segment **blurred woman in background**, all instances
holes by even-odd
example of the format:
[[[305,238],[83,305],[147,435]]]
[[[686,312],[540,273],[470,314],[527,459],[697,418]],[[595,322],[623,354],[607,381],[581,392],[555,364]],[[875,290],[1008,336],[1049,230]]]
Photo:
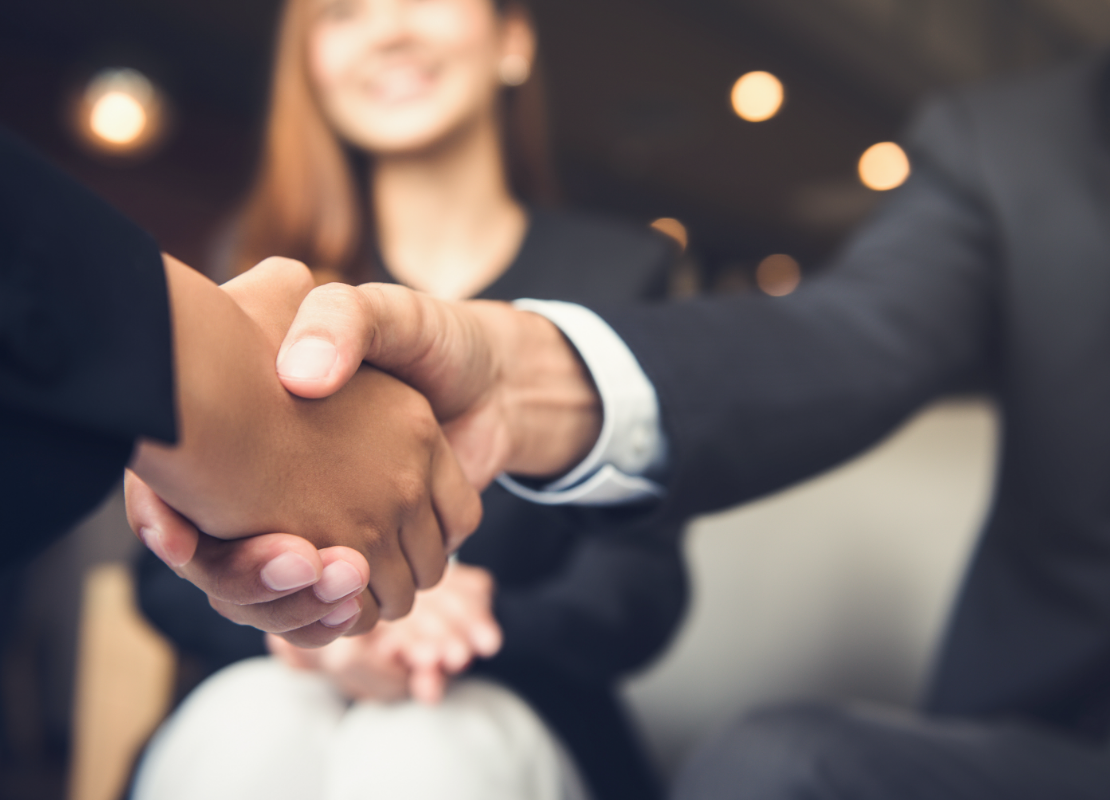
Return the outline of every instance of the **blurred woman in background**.
[[[658,789],[615,692],[615,681],[659,652],[678,622],[687,592],[675,531],[637,528],[634,515],[532,505],[494,485],[484,493],[485,519],[438,586],[420,594],[410,616],[311,652],[271,640],[276,658],[255,658],[227,668],[202,683],[156,735],[138,773],[134,794],[140,800],[280,798],[447,797],[487,800],[652,798]],[[645,230],[541,209],[554,198],[531,18],[521,4],[491,0],[288,0],[283,11],[261,169],[234,233],[229,261],[237,272],[272,254],[309,263],[321,282],[395,281],[443,298],[511,299],[528,296],[588,303],[660,297],[675,255],[668,242]],[[187,653],[213,669],[266,652],[262,635],[220,619],[196,591],[148,554],[139,571],[143,611]]]

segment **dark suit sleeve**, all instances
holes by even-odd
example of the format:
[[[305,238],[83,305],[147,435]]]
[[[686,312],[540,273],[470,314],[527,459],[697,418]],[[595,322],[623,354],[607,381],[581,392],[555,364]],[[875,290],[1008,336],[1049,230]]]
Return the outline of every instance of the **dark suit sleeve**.
[[[629,530],[618,532],[604,531],[581,539],[557,575],[527,587],[498,589],[495,599],[495,613],[503,628],[505,645],[500,657],[518,664],[539,663],[581,681],[607,685],[625,673],[643,666],[665,646],[681,618],[687,595],[687,579],[678,545],[678,530],[650,530]]]
[[[75,522],[96,504],[120,475],[137,437],[144,436],[172,442],[175,436],[169,309],[161,255],[153,239],[114,210],[0,129],[0,440],[3,444],[0,490],[0,559],[6,560]]]
[[[914,127],[908,141],[915,172],[849,244],[831,268],[784,299],[751,295],[645,308],[595,307],[631,347],[657,389],[671,448],[669,495],[663,511],[682,517],[725,507],[778,489],[828,468],[877,441],[914,410],[943,392],[989,379],[998,272],[990,212],[976,189],[987,178],[977,173],[973,132],[958,100],[928,108]]]

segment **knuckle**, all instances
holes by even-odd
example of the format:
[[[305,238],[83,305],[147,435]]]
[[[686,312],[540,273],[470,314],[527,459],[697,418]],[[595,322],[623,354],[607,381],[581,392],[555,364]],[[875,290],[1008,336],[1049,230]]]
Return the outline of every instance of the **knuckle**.
[[[438,584],[443,577],[446,570],[446,559],[441,558],[433,560],[430,565],[421,565],[425,568],[417,570],[418,583],[417,588],[423,590],[431,588]]]
[[[334,282],[321,285],[312,290],[311,295],[315,301],[327,307],[335,309],[342,309],[360,305],[360,295],[356,288],[344,283]]]
[[[491,574],[484,570],[475,570],[473,573],[473,579],[476,589],[484,593],[492,592],[494,586],[494,582]]]
[[[298,260],[281,256],[270,256],[259,263],[258,266],[273,270],[280,270],[286,272],[292,276],[303,274],[307,277],[311,279],[311,274],[309,268],[302,262]]]
[[[393,489],[395,499],[403,515],[407,516],[419,510],[428,501],[428,488],[425,474],[419,470],[410,468],[398,470],[395,474]]]
[[[208,600],[210,605],[216,612],[229,621],[238,625],[243,625],[247,624],[243,616],[243,611],[242,607],[222,601],[209,595]]]
[[[395,620],[406,616],[412,609],[415,598],[415,592],[411,589],[397,591],[395,597],[382,600],[380,616],[384,620]]]

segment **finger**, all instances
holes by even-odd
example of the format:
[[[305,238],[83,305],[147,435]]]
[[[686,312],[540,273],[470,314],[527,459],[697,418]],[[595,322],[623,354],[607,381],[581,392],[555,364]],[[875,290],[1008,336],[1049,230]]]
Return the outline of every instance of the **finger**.
[[[437,584],[442,577],[447,564],[444,542],[438,519],[430,503],[423,503],[411,518],[403,525],[400,537],[400,546],[414,576],[417,589],[427,589]]]
[[[446,689],[447,678],[440,670],[433,668],[428,669],[414,669],[410,675],[409,684],[409,690],[412,697],[419,702],[429,705],[438,704],[444,696]]]
[[[455,635],[464,642],[469,655],[476,655],[488,658],[496,654],[500,649],[502,642],[502,634],[501,629],[488,606],[482,603],[472,603],[452,602],[443,604],[442,615],[448,620]]]
[[[315,288],[304,298],[279,350],[277,368],[280,379],[288,390],[303,397],[316,398],[329,396],[347,383],[357,370],[365,357],[376,332],[376,320],[366,296],[354,287],[339,283],[332,283]]]
[[[503,643],[503,632],[498,623],[493,618],[471,622],[468,627],[466,635],[476,654],[485,658],[491,658],[499,652]]]
[[[294,645],[301,648],[319,648],[329,644],[345,634],[358,617],[358,610],[356,606],[355,614],[345,626],[331,627],[319,622],[286,632],[277,635]],[[355,604],[359,603],[359,598],[355,598],[348,602]]]
[[[249,270],[223,284],[221,288],[262,328],[268,340],[275,345],[280,343],[296,315],[299,305],[315,285],[311,271],[301,262],[286,258],[272,257],[264,260]]]
[[[411,610],[415,595],[415,585],[413,573],[400,547],[400,534],[392,536],[378,536],[372,544],[368,559],[371,564],[369,584],[369,590],[374,597],[380,610],[380,618],[387,620],[397,619],[405,615]]]
[[[265,602],[245,603],[209,593],[210,604],[225,617],[239,624],[249,625],[268,632],[285,634],[318,622],[325,627],[348,631],[356,622],[354,615],[360,613],[364,604],[359,596],[365,591],[365,582],[356,578],[356,583],[347,585],[346,591],[336,597],[334,602],[326,603],[319,598],[316,585]],[[335,547],[319,551],[319,557],[322,564],[322,583],[337,571],[341,573],[354,571],[345,558],[351,557],[349,548]]]
[[[442,428],[448,443],[469,483],[479,491],[483,491],[504,469],[513,447],[507,426],[502,423],[504,416],[501,406],[486,403],[461,416],[443,423]]]
[[[129,525],[149,549],[171,568],[178,568],[186,564],[193,558],[200,535],[196,527],[163,502],[148,485],[130,470],[126,470],[124,482],[126,513]]]
[[[321,650],[296,647],[277,635],[268,633],[265,638],[267,647],[271,654],[291,667],[296,669],[309,670],[318,669],[321,661],[320,655]]]
[[[482,504],[478,492],[468,481],[445,438],[441,435],[433,456],[431,493],[433,506],[444,540],[447,552],[455,552],[478,526],[482,517]]]
[[[321,550],[320,554],[324,564],[324,568],[319,581],[313,585],[313,591],[320,601],[327,604],[334,604],[365,589],[368,583],[370,568],[365,556],[350,547],[336,546]]]
[[[237,605],[262,604],[297,593],[318,581],[325,567],[320,554],[310,542],[289,534],[273,533],[234,540],[223,540],[200,534],[194,557],[175,571],[213,598]],[[310,589],[308,595],[315,596]]]
[[[309,624],[282,630],[277,630],[284,627],[280,614],[275,615],[263,606],[237,606],[209,598],[212,607],[219,613],[237,624],[248,625],[264,630],[273,621],[276,630],[267,631],[273,633],[290,643],[300,648],[318,648],[329,644],[345,634],[358,620],[361,610],[361,595],[339,604],[333,613],[347,621],[327,624],[322,620]]]
[[[425,640],[417,643],[413,648],[414,654],[413,663],[425,666],[437,665],[444,671],[452,674],[460,672],[466,668],[472,661],[474,653],[465,637],[452,630],[443,634],[433,640]]]
[[[352,627],[348,628],[342,635],[346,636],[359,636],[367,633],[374,629],[381,618],[380,609],[375,598],[368,589],[361,594],[362,608],[359,618]]]

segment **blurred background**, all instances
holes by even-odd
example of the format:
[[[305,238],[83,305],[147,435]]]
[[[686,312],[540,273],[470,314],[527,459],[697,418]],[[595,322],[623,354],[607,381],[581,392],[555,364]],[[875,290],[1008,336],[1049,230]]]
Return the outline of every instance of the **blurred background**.
[[[654,225],[679,241],[687,254],[671,282],[674,295],[745,290],[785,294],[812,273],[904,173],[897,148],[873,146],[894,140],[921,98],[946,88],[1092,54],[1110,41],[1110,1],[1094,0],[534,0],[551,110],[552,140],[566,204]],[[696,584],[691,619],[662,663],[627,689],[661,765],[669,770],[688,745],[741,706],[798,693],[913,702],[990,485],[994,438],[993,412],[983,402],[963,400],[930,411],[862,461],[781,497],[697,524],[688,542]],[[0,120],[152,232],[168,252],[202,268],[255,168],[277,6],[275,0],[5,0],[0,7]],[[75,729],[99,730],[87,715],[124,713],[81,694],[82,617],[91,599],[126,610],[126,588],[96,565],[125,563],[133,547],[117,497],[77,532],[34,563],[0,578],[6,613],[0,628],[0,709],[4,713],[0,798],[110,798],[113,777],[74,779]],[[141,631],[104,655],[163,666],[173,658]],[[190,677],[179,670],[142,688],[154,698],[182,692]]]

